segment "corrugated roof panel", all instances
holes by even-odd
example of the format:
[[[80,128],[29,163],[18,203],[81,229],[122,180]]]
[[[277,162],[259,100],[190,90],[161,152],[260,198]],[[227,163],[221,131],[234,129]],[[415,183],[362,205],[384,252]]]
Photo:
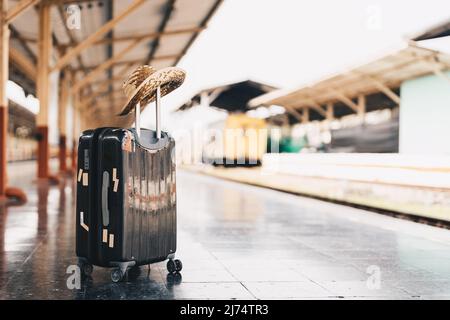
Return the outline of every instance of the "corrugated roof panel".
[[[74,34],[76,37],[78,42],[82,41],[92,34],[102,26],[106,21],[106,13],[107,7],[105,6],[99,7],[94,5],[90,8],[85,4],[80,12],[81,16],[81,28],[79,32],[75,31]],[[83,62],[85,66],[99,65],[108,58],[107,54],[107,50],[105,46],[98,45],[94,45],[84,50],[81,55]]]
[[[306,107],[310,106],[312,101],[319,104],[323,104],[327,102],[335,102],[339,100],[335,92],[336,89],[352,100],[359,94],[372,94],[380,91],[379,87],[374,79],[392,88],[398,87],[404,80],[416,77],[433,72],[433,59],[437,59],[439,64],[450,69],[450,56],[442,53],[414,46],[408,46],[403,49],[366,64],[322,80],[313,84],[289,91],[281,90],[269,93],[256,98],[250,102],[251,106],[266,105],[276,105],[296,107]]]
[[[18,16],[16,18],[13,22],[12,25],[24,36],[32,38],[37,39],[38,33],[38,17],[35,8],[30,8]]]
[[[216,3],[216,0],[204,0],[200,1],[196,0],[177,0],[175,3],[175,10],[170,21],[169,21],[167,26],[167,30],[178,29],[190,27],[198,26],[201,21],[206,17]]]
[[[116,25],[114,29],[114,36],[129,35],[135,35],[147,33],[156,32],[160,23],[163,14],[164,14],[168,1],[166,0],[154,0],[150,1],[147,1]],[[116,16],[123,12],[133,1],[131,0],[115,0],[113,8],[114,16]]]
[[[111,73],[113,77],[125,78],[137,65],[145,63],[151,54],[155,59],[150,63],[157,69],[174,65],[186,50],[205,21],[211,17],[212,9],[216,9],[221,0],[148,0],[122,20],[117,23],[112,30],[98,39],[100,41],[109,37],[116,38],[155,34],[159,32],[176,31],[187,29],[194,29],[187,33],[167,36],[147,38],[115,62]],[[66,29],[66,21],[67,5],[59,6],[53,5],[51,12],[52,32],[60,45],[73,45],[71,38],[80,43],[99,30],[106,21],[123,13],[135,0],[114,0],[112,1],[103,1],[101,6],[96,2],[81,2],[76,4],[81,7],[80,16],[80,29],[73,29],[69,34]],[[88,68],[88,74],[97,66],[115,56],[130,45],[131,41],[122,41],[110,42],[106,41],[100,44],[91,46],[83,50],[80,55],[84,66]],[[38,12],[34,6],[21,14],[12,24],[23,37],[31,40],[26,43],[33,54],[37,56],[38,20]],[[97,84],[93,87],[103,92],[108,88],[101,83],[109,80],[109,69],[92,79]],[[76,70],[80,70],[81,66],[76,56],[66,64]],[[28,54],[19,41],[14,40],[10,43],[24,54]],[[112,82],[112,88],[120,89],[121,81]],[[108,103],[115,105],[122,105],[115,99]],[[85,75],[78,73],[78,81],[84,79]],[[134,65],[128,66],[123,62],[135,61]],[[59,56],[58,52],[54,51],[52,56]],[[101,103],[97,101],[94,105],[100,107]],[[168,58],[162,60],[156,59],[163,56]]]
[[[57,7],[58,6],[53,6],[51,9],[51,18],[52,30],[59,44],[66,44],[70,43],[70,39],[68,36],[65,25],[66,21],[62,19]],[[35,13],[35,14],[37,18],[37,13]]]
[[[192,32],[187,34],[182,34],[166,36],[161,38],[158,49],[156,51],[155,57],[161,56],[174,55],[178,55],[181,53],[192,36]]]

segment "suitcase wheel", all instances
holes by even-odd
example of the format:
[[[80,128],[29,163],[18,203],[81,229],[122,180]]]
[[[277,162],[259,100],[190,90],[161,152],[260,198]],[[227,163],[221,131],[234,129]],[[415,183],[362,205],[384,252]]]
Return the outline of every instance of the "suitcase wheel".
[[[116,268],[111,271],[111,280],[115,283],[119,282],[123,279],[125,275],[121,270],[120,268]]]
[[[90,277],[92,275],[93,269],[93,265],[89,263],[83,262],[79,262],[79,264],[78,264],[80,268],[82,275],[87,276],[85,277]]]
[[[179,273],[182,269],[182,264],[181,260],[177,259],[175,259],[174,261],[175,263],[177,273],[178,271]]]
[[[181,272],[180,271],[182,270],[182,263],[180,260],[176,259],[169,259],[167,263],[167,269],[169,273]]]

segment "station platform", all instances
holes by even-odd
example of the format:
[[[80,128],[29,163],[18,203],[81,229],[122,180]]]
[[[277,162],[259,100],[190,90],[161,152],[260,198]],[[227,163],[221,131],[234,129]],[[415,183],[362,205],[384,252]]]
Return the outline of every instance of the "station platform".
[[[75,239],[74,180],[68,177],[55,186],[34,182],[35,162],[10,163],[10,184],[24,188],[30,200],[24,205],[15,207],[0,207],[0,299],[327,299],[450,299],[450,231],[345,206],[179,170],[177,178],[178,220],[178,242],[177,257],[183,261],[182,277],[167,277],[164,263],[152,265],[150,273],[144,266],[138,279],[116,284],[111,283],[109,270],[95,267],[92,281],[84,281],[80,290],[67,288],[67,268],[77,262],[75,254]]]
[[[450,156],[357,153],[349,154],[310,153],[283,154],[265,154],[262,160],[262,166],[250,169],[242,166],[227,168],[202,164],[184,165],[185,169],[190,171],[224,179],[296,194],[377,210],[448,228],[450,221]]]

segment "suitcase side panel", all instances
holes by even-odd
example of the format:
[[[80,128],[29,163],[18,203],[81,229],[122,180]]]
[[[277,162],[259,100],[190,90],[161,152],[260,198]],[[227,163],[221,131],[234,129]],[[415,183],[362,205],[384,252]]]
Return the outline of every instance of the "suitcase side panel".
[[[176,211],[175,178],[174,140],[170,137],[167,143],[160,149],[156,148],[152,150],[143,147],[134,141],[134,152],[129,154],[125,174],[128,178],[128,187],[131,191],[126,202],[125,213],[127,227],[126,231],[128,235],[124,238],[129,239],[131,245],[127,247],[137,264],[144,264],[165,260],[170,253],[174,253],[176,249]]]
[[[90,245],[89,236],[90,215],[91,211],[90,206],[88,178],[91,170],[90,158],[91,148],[94,137],[94,130],[89,130],[83,132],[79,139],[78,150],[77,169],[76,176],[77,180],[76,223],[76,255],[79,257],[89,258]]]
[[[177,242],[177,213],[176,190],[176,160],[175,156],[176,154],[175,145],[175,141],[172,137],[170,140],[170,149],[169,158],[170,168],[168,176],[170,177],[169,192],[170,217],[170,233],[174,235],[170,239],[170,246],[169,250],[175,252],[176,252]]]
[[[96,189],[98,213],[96,216],[97,229],[95,242],[98,250],[97,265],[110,266],[110,262],[115,262],[132,260],[130,257],[123,254],[123,249],[127,244],[124,231],[124,212],[126,185],[124,178],[124,166],[126,162],[124,158],[127,152],[123,150],[124,142],[126,139],[126,131],[122,129],[116,129],[112,128],[106,130],[99,136],[97,173],[97,178],[99,182]]]
[[[98,129],[84,131],[79,140],[77,172],[77,198],[76,221],[76,246],[77,256],[87,258],[91,263],[96,264],[97,262],[98,248],[96,240],[97,236],[97,230],[98,200],[96,194],[98,183],[97,175],[98,169],[97,163],[98,161],[98,137],[108,128],[96,128]]]

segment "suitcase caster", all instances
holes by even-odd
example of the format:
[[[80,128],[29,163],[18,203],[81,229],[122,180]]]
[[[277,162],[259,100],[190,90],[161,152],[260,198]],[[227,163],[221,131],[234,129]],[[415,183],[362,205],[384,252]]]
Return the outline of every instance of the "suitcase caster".
[[[120,268],[116,268],[111,271],[111,279],[114,283],[118,283],[118,282],[122,281],[125,275],[121,270]]]
[[[84,264],[82,267],[82,271],[85,276],[90,277],[92,275],[93,269],[93,265],[91,264]]]
[[[79,259],[78,265],[83,276],[89,277],[92,275],[93,269],[93,265],[85,261],[86,260]]]
[[[167,263],[167,269],[169,273],[171,273],[180,272],[182,269],[182,262],[178,259],[169,259]]]
[[[116,267],[115,268],[111,270],[111,280],[115,283],[122,281],[127,275],[128,271],[129,270],[134,267],[140,268],[136,266],[135,267],[136,263],[135,261],[129,261],[127,262],[111,262],[110,265],[114,267]]]

